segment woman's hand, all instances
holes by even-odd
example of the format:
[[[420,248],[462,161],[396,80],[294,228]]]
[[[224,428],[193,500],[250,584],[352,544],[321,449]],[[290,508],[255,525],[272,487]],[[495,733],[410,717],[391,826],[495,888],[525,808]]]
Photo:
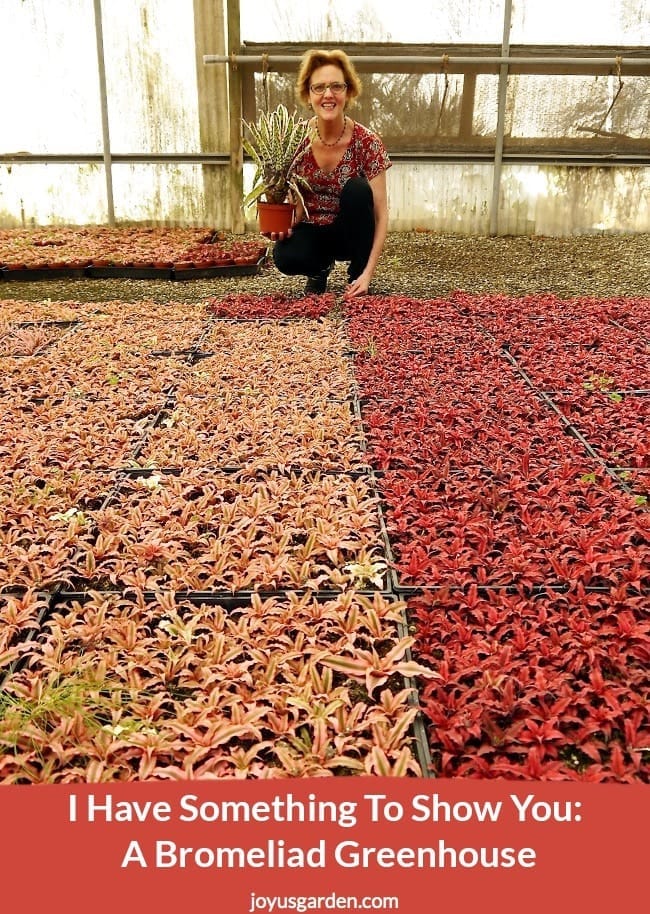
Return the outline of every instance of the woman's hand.
[[[288,202],[295,205],[293,220],[293,225],[295,225],[304,218],[304,211],[300,203],[296,203],[292,193],[290,192],[288,196]],[[293,231],[292,227],[290,227],[287,232],[280,232],[262,233],[267,237],[269,237],[271,241],[281,241],[291,236]]]
[[[273,241],[280,241],[291,236],[292,232],[291,227],[286,233],[282,232],[276,233],[278,232],[265,233],[261,233],[269,238]]]
[[[363,273],[348,284],[344,293],[344,298],[347,299],[357,297],[368,293],[370,282],[370,277],[367,277],[365,273]]]

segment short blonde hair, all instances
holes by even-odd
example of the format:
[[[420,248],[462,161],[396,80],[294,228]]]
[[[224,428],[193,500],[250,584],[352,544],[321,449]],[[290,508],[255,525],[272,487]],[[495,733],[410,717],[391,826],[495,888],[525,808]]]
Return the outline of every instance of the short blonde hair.
[[[309,106],[311,76],[316,69],[328,65],[338,66],[343,72],[343,79],[347,85],[347,99],[350,103],[361,94],[362,85],[353,63],[345,52],[339,49],[329,50],[310,49],[304,54],[300,64],[296,86],[296,96],[305,106]]]

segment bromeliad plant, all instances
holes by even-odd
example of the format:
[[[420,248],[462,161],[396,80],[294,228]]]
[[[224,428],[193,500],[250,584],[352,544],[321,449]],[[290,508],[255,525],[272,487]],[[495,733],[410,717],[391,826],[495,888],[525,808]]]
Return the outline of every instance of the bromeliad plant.
[[[401,298],[361,300],[348,304],[348,327],[354,348],[371,463],[383,471],[379,480],[397,572],[403,586],[420,591],[408,600],[408,615],[415,627],[414,658],[436,664],[437,677],[426,677],[421,689],[434,769],[442,777],[568,779],[596,781],[648,780],[647,660],[650,631],[643,609],[650,593],[650,526],[643,480],[648,468],[646,395],[640,378],[647,376],[645,344],[622,326],[628,318],[616,302],[562,302],[547,297],[516,303],[506,297],[475,299],[458,293],[451,301],[423,303]],[[602,462],[616,462],[630,492],[621,491]],[[362,675],[363,664],[340,655],[324,662],[349,665],[349,675]],[[370,332],[378,339],[372,358],[364,344]],[[375,664],[367,663],[369,675],[376,675]],[[612,397],[614,383],[625,388]]]
[[[179,309],[178,318],[162,320],[147,303],[130,306],[121,318],[109,302],[96,313],[87,313],[52,344],[38,357],[4,359],[6,389],[0,396],[0,451],[6,475],[0,507],[8,525],[0,525],[0,590],[36,586],[51,589],[57,582],[71,589],[113,589],[133,585],[198,590],[242,590],[286,587],[375,589],[382,584],[352,574],[345,564],[374,567],[382,554],[377,504],[363,478],[363,441],[350,405],[351,380],[341,326],[297,320],[278,327],[276,323],[209,321],[208,313]],[[116,489],[116,470],[129,473]],[[193,364],[187,357],[200,346],[200,355]]]
[[[0,783],[138,780],[154,778],[331,776],[335,774],[404,775],[421,773],[411,749],[409,727],[415,715],[410,689],[399,688],[399,670],[407,644],[396,633],[402,607],[377,595],[371,600],[348,593],[325,603],[307,595],[263,600],[255,595],[245,612],[214,605],[191,605],[167,593],[150,602],[134,591],[130,596],[92,594],[82,603],[61,603],[43,625],[39,642],[30,643],[28,662],[6,682],[0,701]],[[379,672],[369,680],[374,694],[364,693],[356,680],[334,671],[324,660],[332,652],[355,662],[368,654],[364,645],[380,639],[389,650],[385,658],[368,660]]]
[[[302,191],[309,188],[308,182],[294,170],[305,149],[311,132],[308,122],[291,113],[281,103],[274,111],[262,113],[255,123],[243,122],[248,134],[244,139],[244,149],[251,157],[256,167],[252,189],[245,199],[243,207],[247,207],[264,196],[266,201],[272,203],[284,203],[291,192],[294,202],[304,203]]]
[[[474,299],[459,294],[441,302],[371,297],[348,303],[345,328],[334,321],[267,320],[300,316],[280,300],[244,295],[198,308],[174,302],[163,319],[152,302],[79,305],[78,319],[34,355],[0,354],[4,380],[0,398],[0,637],[0,782],[9,783],[203,777],[300,777],[337,774],[418,775],[408,730],[417,711],[399,677],[419,678],[434,771],[441,776],[640,781],[650,775],[647,710],[650,576],[646,391],[639,387],[648,306],[603,303]],[[375,485],[379,488],[396,571],[408,594],[409,636],[404,638],[403,603],[358,591],[382,587],[386,577]],[[68,310],[17,302],[8,305],[1,333],[7,340],[20,322],[69,321]],[[551,387],[544,363],[552,340],[559,354]],[[359,390],[365,435],[354,422]],[[350,340],[355,354],[355,376],[349,371]]]
[[[219,318],[233,318],[239,320],[259,320],[267,318],[278,320],[285,318],[305,318],[316,319],[324,317],[334,310],[335,300],[332,293],[310,297],[300,298],[284,293],[275,293],[264,295],[258,295],[247,293],[229,293],[224,296],[208,299],[205,306]]]
[[[49,227],[45,228],[0,230],[0,267],[5,266],[9,269],[35,269],[96,266],[153,266],[157,267],[231,265],[235,263],[255,263],[266,251],[258,240],[229,240],[212,229],[171,227],[157,228],[140,226],[113,228],[94,226],[82,228]]]
[[[409,613],[417,620],[419,656],[426,662],[434,657],[441,676],[424,684],[423,700],[438,772],[442,777],[496,778],[557,780],[647,782],[650,739],[647,711],[647,661],[650,631],[643,608],[647,598],[619,588],[606,593],[550,593],[534,597],[494,590],[481,597],[476,586],[465,593],[426,594],[409,601]]]

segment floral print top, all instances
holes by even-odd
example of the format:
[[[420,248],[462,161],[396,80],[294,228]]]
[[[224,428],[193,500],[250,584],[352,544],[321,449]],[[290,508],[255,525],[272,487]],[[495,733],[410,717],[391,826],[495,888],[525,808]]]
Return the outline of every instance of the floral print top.
[[[379,136],[355,121],[351,140],[340,161],[331,172],[322,171],[316,162],[309,140],[305,140],[305,152],[296,169],[310,184],[311,190],[302,191],[310,222],[323,225],[332,223],[339,210],[339,199],[344,185],[350,177],[362,176],[370,180],[393,165]]]

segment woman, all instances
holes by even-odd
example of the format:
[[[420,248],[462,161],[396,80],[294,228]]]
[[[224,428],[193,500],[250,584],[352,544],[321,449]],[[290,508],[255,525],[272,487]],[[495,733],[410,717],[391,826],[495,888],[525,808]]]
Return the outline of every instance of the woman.
[[[288,235],[275,234],[270,237],[276,241],[273,257],[278,270],[289,275],[307,274],[306,294],[320,294],[326,291],[328,276],[335,260],[349,261],[346,298],[366,294],[386,238],[388,219],[386,172],[391,164],[381,138],[346,114],[347,106],[361,93],[361,83],[353,65],[346,53],[341,50],[328,51],[312,49],[304,54],[298,74],[296,95],[314,111],[311,140],[307,142],[296,170],[309,182],[310,189],[304,192],[305,207],[297,203],[295,223]]]

